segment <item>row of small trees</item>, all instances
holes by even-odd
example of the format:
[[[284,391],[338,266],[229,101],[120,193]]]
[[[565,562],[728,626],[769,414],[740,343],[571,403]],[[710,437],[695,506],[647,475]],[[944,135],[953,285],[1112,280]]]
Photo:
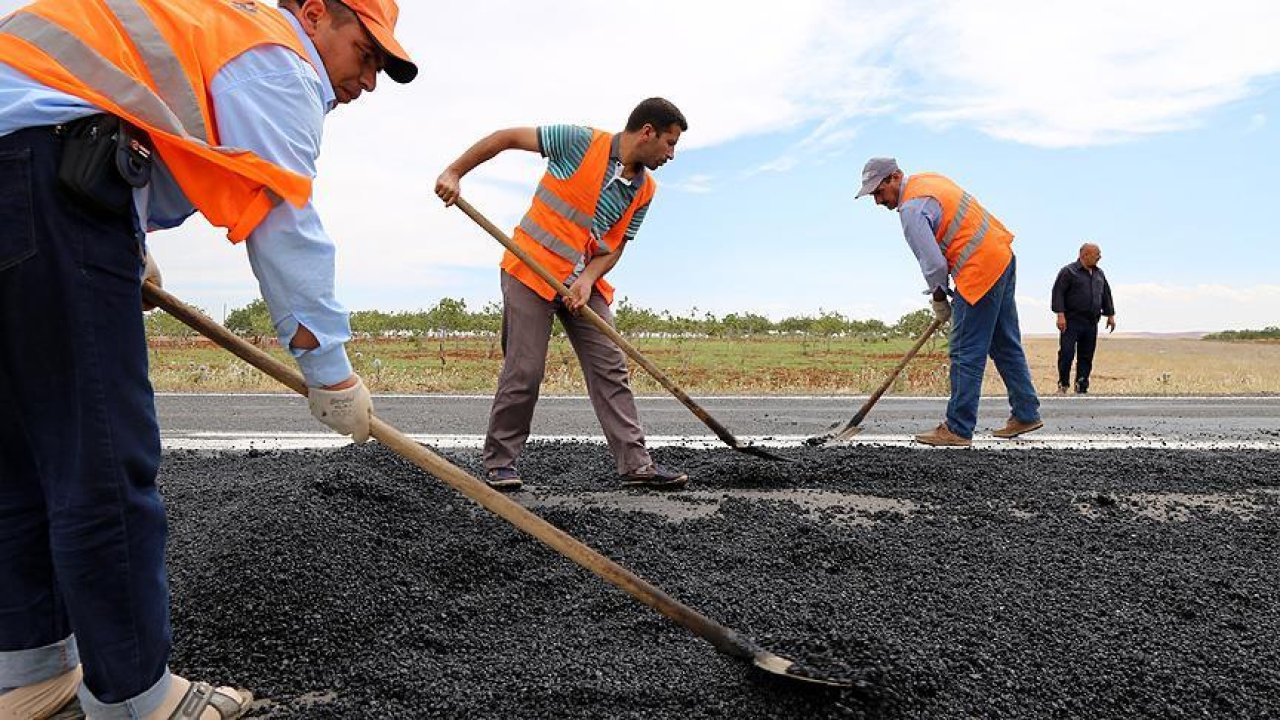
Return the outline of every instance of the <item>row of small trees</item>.
[[[727,338],[790,335],[829,337],[851,336],[875,339],[919,335],[932,319],[931,311],[924,309],[907,314],[891,325],[877,319],[857,320],[833,311],[821,311],[816,315],[798,315],[775,321],[756,313],[732,313],[720,316],[694,308],[687,316],[637,307],[622,297],[614,308],[616,326],[623,334]],[[477,311],[469,311],[463,299],[443,298],[429,310],[391,312],[368,310],[352,312],[351,323],[353,333],[378,337],[399,335],[418,336],[433,334],[497,334],[501,329],[502,307],[492,301]],[[265,301],[258,299],[227,314],[224,324],[233,332],[257,340],[275,336]],[[165,313],[157,312],[147,316],[148,334],[153,337],[188,337],[193,332]]]
[[[1241,341],[1250,340],[1280,340],[1280,327],[1274,326],[1269,326],[1259,330],[1254,330],[1224,331],[1203,336],[1207,340]]]

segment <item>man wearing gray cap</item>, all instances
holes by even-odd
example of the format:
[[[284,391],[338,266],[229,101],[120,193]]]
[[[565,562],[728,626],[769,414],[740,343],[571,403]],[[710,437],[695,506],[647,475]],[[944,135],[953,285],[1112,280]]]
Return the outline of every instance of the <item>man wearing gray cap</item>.
[[[899,212],[906,240],[919,262],[932,298],[933,310],[937,319],[953,321],[949,340],[951,396],[944,421],[934,429],[915,436],[915,441],[932,446],[970,446],[975,427],[987,355],[992,358],[1005,384],[1012,412],[1006,426],[992,432],[996,437],[1010,438],[1042,428],[1038,399],[1022,347],[1015,300],[1016,262],[1011,246],[1013,235],[970,194],[947,178],[931,172],[905,176],[893,158],[871,158],[863,168],[861,189],[856,197],[871,195],[877,204]]]

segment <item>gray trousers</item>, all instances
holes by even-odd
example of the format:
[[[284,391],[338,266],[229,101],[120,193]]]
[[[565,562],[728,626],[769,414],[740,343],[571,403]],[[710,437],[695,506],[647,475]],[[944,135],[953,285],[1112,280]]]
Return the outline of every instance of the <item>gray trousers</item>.
[[[504,362],[492,408],[483,453],[483,463],[486,469],[514,466],[529,436],[532,418],[544,375],[553,315],[559,317],[582,367],[589,396],[621,475],[647,467],[651,463],[640,424],[623,353],[610,338],[586,320],[569,312],[559,299],[548,301],[505,272],[500,272],[504,302],[501,342],[504,354]],[[613,315],[599,293],[593,293],[587,306],[613,326]]]

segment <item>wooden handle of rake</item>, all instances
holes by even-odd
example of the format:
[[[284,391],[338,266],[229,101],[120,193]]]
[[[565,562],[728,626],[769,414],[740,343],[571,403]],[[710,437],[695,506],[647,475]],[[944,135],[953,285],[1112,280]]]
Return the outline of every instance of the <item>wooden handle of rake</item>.
[[[849,422],[849,426],[858,426],[880,398],[896,380],[899,375],[915,356],[926,342],[938,329],[943,324],[936,316],[883,383],[868,399]]]
[[[743,635],[704,616],[541,518],[415,441],[375,416],[371,423],[371,435],[400,455],[480,505],[594,574],[708,641],[723,653],[750,661],[770,671],[763,663],[778,665],[776,656],[759,648]],[[143,283],[143,298],[299,394],[306,396],[308,389],[303,377],[297,372],[157,286]]]
[[[580,309],[580,314],[605,334],[621,349],[682,403],[724,442],[731,447],[739,448],[744,445],[726,428],[690,397],[614,328],[590,308],[585,306]],[[458,197],[455,205],[536,273],[563,297],[569,297],[569,290],[564,284],[463,198]]]

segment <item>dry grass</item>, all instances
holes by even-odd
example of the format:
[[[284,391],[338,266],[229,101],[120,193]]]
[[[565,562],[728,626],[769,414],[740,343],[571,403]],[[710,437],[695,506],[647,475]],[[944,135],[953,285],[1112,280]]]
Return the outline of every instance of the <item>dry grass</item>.
[[[1227,342],[1182,338],[1107,337],[1100,335],[1090,386],[1090,393],[1126,395],[1247,395],[1280,394],[1280,343],[1264,342]],[[1024,341],[1036,386],[1043,393],[1053,392],[1056,387],[1058,339],[1034,337]],[[1002,392],[1003,387],[992,371],[987,378],[995,380],[990,392]]]
[[[867,394],[878,386],[909,346],[909,341],[869,342],[855,339],[807,340],[792,338],[752,338],[735,340],[641,339],[634,341],[654,363],[691,394]],[[1211,342],[1194,339],[1101,337],[1090,392],[1123,395],[1237,395],[1280,394],[1280,343]],[[502,359],[495,341],[482,339],[354,342],[350,346],[353,363],[376,393],[492,393]],[[152,346],[152,380],[157,390],[189,392],[277,392],[279,384],[206,341]],[[889,392],[901,395],[945,395],[948,391],[946,348],[937,343],[926,347]],[[543,392],[549,394],[585,394],[581,371],[568,343],[559,338],[551,343]],[[1053,393],[1056,386],[1056,338],[1032,337],[1025,343],[1034,379],[1041,394]],[[666,391],[639,368],[633,366],[633,385],[638,393],[662,395]],[[1003,385],[990,364],[984,394],[1003,394]],[[292,361],[272,343],[263,347],[290,365]]]

